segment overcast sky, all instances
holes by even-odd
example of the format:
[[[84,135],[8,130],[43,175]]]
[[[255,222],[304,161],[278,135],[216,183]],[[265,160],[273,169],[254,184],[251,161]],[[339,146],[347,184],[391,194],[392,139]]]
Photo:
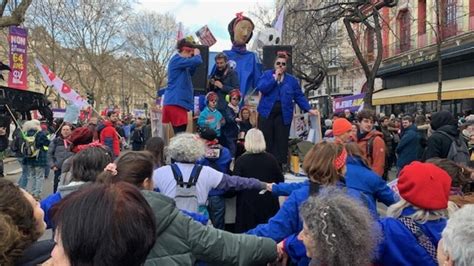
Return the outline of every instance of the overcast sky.
[[[274,0],[140,0],[137,8],[144,10],[155,11],[161,13],[169,12],[175,16],[177,22],[182,22],[185,29],[190,31],[190,33],[194,33],[204,25],[208,25],[211,31],[217,39],[217,43],[210,47],[210,51],[219,51],[231,49],[231,43],[227,28],[228,23],[234,18],[236,13],[242,12],[249,17],[249,10],[254,10],[257,4],[272,10],[274,9]]]

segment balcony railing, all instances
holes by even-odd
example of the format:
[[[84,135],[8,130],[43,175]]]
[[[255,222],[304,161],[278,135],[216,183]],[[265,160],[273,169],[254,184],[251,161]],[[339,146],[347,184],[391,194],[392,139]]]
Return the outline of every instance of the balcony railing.
[[[420,34],[417,33],[412,35],[408,38],[403,39],[405,40],[400,39],[396,35],[396,41],[384,46],[384,50],[383,57],[386,58],[395,56],[414,49],[418,49],[426,47],[431,45],[436,44],[437,34],[436,29],[436,25],[427,25],[426,33]],[[451,21],[450,24],[444,25],[442,26],[440,31],[442,35],[442,42],[454,36],[460,35],[470,31],[474,31],[474,14],[468,14],[458,17],[455,21]],[[470,23],[466,28],[465,23]]]

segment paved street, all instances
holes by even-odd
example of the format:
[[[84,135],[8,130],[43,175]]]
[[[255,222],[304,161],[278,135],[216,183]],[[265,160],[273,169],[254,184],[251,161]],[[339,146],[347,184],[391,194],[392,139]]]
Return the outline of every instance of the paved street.
[[[17,159],[15,158],[8,158],[4,160],[5,170],[4,168],[5,178],[14,182],[17,183],[20,177],[21,173],[21,167]],[[51,194],[53,189],[53,171],[50,171],[50,173],[49,178],[45,180],[41,197],[43,198]]]

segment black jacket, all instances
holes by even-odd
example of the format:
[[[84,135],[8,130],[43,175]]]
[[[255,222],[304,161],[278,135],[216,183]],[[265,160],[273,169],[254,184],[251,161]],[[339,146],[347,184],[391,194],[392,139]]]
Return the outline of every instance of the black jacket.
[[[454,138],[459,138],[459,131],[457,126],[451,125],[446,125],[439,128],[428,138],[427,145],[424,155],[424,160],[437,157],[442,158],[447,158],[452,141],[453,140],[437,131],[444,131],[450,135]]]
[[[441,111],[433,114],[431,124],[430,122],[431,127],[435,132],[429,137],[427,141],[427,146],[423,158],[425,160],[436,157],[443,158],[447,158],[452,141],[449,137],[436,132],[437,131],[443,131],[447,133],[456,139],[459,138],[459,131],[457,125],[457,121],[451,113],[447,111]]]

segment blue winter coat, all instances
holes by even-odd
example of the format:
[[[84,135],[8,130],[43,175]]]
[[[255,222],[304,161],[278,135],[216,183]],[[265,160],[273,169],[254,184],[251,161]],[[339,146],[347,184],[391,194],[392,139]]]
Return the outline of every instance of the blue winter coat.
[[[398,197],[396,197],[393,191],[389,188],[384,180],[363,163],[359,157],[348,156],[346,163],[347,170],[345,177],[347,187],[357,190],[365,194],[369,200],[368,204],[371,211],[376,214],[376,200],[381,202],[388,206],[389,206],[398,201]]]
[[[377,211],[376,200],[381,202],[388,206],[400,200],[395,195],[391,189],[387,186],[385,181],[375,173],[367,166],[362,162],[360,158],[351,156],[347,158],[346,165],[347,169],[345,177],[345,182],[347,187],[358,191],[364,194],[367,201],[367,207],[375,217],[378,217]],[[272,187],[272,194],[279,196],[288,196],[292,191],[308,185],[309,181],[305,180],[304,182],[294,183],[284,183],[274,184]]]
[[[262,224],[253,229],[248,231],[247,234],[257,235],[258,236],[267,237],[279,242],[285,239],[285,250],[293,262],[300,266],[307,265],[309,264],[310,260],[306,255],[306,250],[303,243],[297,239],[297,236],[303,228],[303,223],[299,214],[299,209],[301,205],[309,196],[309,182],[304,182],[301,188],[293,191],[281,207],[277,214],[269,220],[267,224]],[[365,202],[367,201],[366,197],[361,193],[348,187],[346,193],[350,196]],[[344,184],[339,182],[338,187],[344,188]]]
[[[225,119],[225,123],[222,127],[222,135],[226,137],[228,139],[234,141],[236,141],[238,136],[239,131],[239,127],[237,122],[234,120],[238,117],[238,113],[235,113],[233,109],[231,108],[227,108],[223,114]]]
[[[410,230],[406,228],[405,225],[396,219],[392,218],[384,218],[379,220],[382,231],[384,235],[383,240],[379,245],[377,251],[377,259],[376,264],[389,266],[392,265],[422,265],[426,266],[437,265],[426,250],[420,245],[415,237]],[[447,219],[437,219],[439,220],[429,221],[424,224],[418,224],[425,235],[429,237],[435,247],[436,247],[441,237],[441,234],[446,225]],[[410,215],[414,213],[414,209],[410,207],[402,211],[402,216]]]
[[[217,109],[211,110],[207,106],[200,114],[197,123],[200,128],[208,127],[212,129],[216,132],[217,136],[221,136],[221,126],[224,121],[224,117],[223,116]]]
[[[262,95],[257,110],[260,115],[265,118],[268,118],[276,101],[281,101],[283,121],[285,125],[290,125],[293,117],[294,104],[296,102],[303,111],[309,111],[311,108],[301,89],[299,84],[295,77],[289,74],[285,73],[283,80],[279,85],[273,76],[275,70],[268,70],[263,73],[257,84],[257,91],[261,91]]]
[[[164,96],[164,105],[176,105],[186,109],[187,110],[193,110],[194,104],[193,84],[191,78],[197,66],[203,62],[200,55],[196,55],[192,57],[188,58],[181,57],[179,54],[175,54],[171,59],[168,66],[168,84]]]
[[[409,127],[405,129],[401,137],[401,139],[396,149],[397,157],[397,168],[400,169],[414,161],[421,159],[420,156],[422,153],[422,148],[420,140],[420,136],[417,130],[416,124],[415,126],[414,124]]]

